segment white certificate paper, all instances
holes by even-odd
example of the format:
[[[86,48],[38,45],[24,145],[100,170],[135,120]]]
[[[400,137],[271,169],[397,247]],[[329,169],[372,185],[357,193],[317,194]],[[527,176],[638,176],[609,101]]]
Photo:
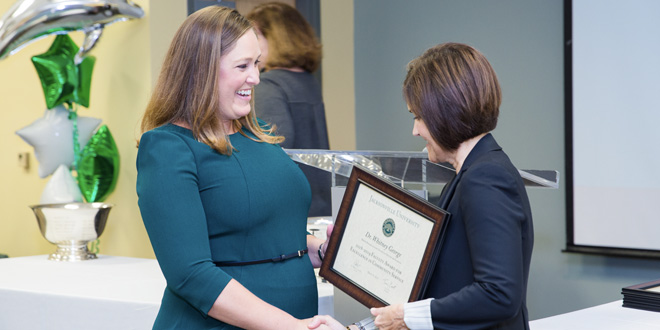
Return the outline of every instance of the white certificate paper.
[[[338,248],[333,270],[339,274],[386,304],[403,303],[408,301],[421,265],[423,254],[433,229],[433,223],[422,216],[367,185],[359,184],[352,208],[344,231],[343,238]]]

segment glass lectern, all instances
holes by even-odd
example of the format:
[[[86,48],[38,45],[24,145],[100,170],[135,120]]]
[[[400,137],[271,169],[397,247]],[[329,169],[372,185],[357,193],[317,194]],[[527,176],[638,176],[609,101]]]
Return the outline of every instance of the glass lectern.
[[[343,195],[342,189],[348,181],[353,165],[357,164],[362,166],[378,176],[413,192],[431,202],[435,202],[434,197],[439,197],[439,193],[446,182],[453,177],[455,170],[449,163],[438,164],[428,161],[427,152],[386,151],[344,151],[301,149],[285,149],[288,155],[296,162],[327,171],[331,177],[333,214],[333,218],[336,213],[335,202],[340,202]],[[551,188],[558,188],[559,178],[559,172],[554,170],[519,170],[526,186],[530,187]]]
[[[426,190],[429,185],[444,185],[454,174],[454,168],[448,163],[437,164],[430,162],[426,152],[387,151],[342,151],[299,149],[284,149],[294,161],[328,171],[332,176],[332,185],[336,186],[349,177],[354,164],[358,164],[368,169],[381,178],[387,179],[407,189],[408,185],[419,186]],[[552,170],[519,170],[521,175],[525,182],[526,186],[535,187],[558,188],[559,172]]]

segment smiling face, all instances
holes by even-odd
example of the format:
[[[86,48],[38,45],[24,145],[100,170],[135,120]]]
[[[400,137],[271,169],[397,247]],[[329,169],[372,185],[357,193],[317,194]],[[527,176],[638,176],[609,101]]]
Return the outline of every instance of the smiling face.
[[[252,88],[259,83],[259,70],[258,65],[261,52],[256,34],[251,30],[240,37],[232,49],[220,57],[220,66],[218,79],[220,106],[220,116],[227,133],[234,133],[234,129],[232,125],[232,121],[243,117],[249,114],[251,110],[251,106]]]
[[[422,138],[427,142],[425,148],[427,152],[430,161],[436,163],[447,162],[451,162],[451,153],[444,150],[433,138],[426,125],[422,119],[415,114],[412,134],[414,136],[418,136]],[[415,113],[409,110],[413,115]]]
[[[428,157],[431,162],[438,163],[445,162],[449,161],[446,153],[433,139],[427,127],[421,118],[415,117],[414,122],[412,134],[416,136],[422,137],[426,142],[426,150],[428,154]]]

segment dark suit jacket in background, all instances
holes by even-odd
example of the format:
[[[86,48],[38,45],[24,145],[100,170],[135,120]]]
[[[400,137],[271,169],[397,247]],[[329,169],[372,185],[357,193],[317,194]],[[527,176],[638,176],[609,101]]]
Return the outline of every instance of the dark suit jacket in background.
[[[258,117],[269,123],[277,125],[277,134],[287,138],[281,145],[284,149],[329,149],[329,143],[324,105],[320,86],[313,74],[306,72],[294,72],[282,69],[274,69],[261,74],[260,83],[254,87],[255,93],[255,111]],[[332,215],[331,204],[331,177],[329,172],[310,166],[299,164],[300,168],[308,179],[312,192],[312,202],[308,215],[309,217],[328,216]]]
[[[451,214],[441,252],[425,296],[436,298],[430,304],[435,329],[529,329],[526,302],[528,276],[533,244],[533,233],[532,214],[522,177],[490,133],[486,134],[476,145],[466,159],[459,173],[445,186],[440,199],[440,206]]]

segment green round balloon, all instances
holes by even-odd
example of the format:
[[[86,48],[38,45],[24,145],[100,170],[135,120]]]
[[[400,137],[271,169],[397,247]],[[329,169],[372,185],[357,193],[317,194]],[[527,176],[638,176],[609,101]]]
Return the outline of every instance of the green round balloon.
[[[101,202],[105,200],[115,188],[119,172],[119,154],[114,140],[107,126],[103,124],[90,139],[84,148],[81,154],[77,169],[78,184],[82,194],[86,201],[90,203],[95,202]]]

